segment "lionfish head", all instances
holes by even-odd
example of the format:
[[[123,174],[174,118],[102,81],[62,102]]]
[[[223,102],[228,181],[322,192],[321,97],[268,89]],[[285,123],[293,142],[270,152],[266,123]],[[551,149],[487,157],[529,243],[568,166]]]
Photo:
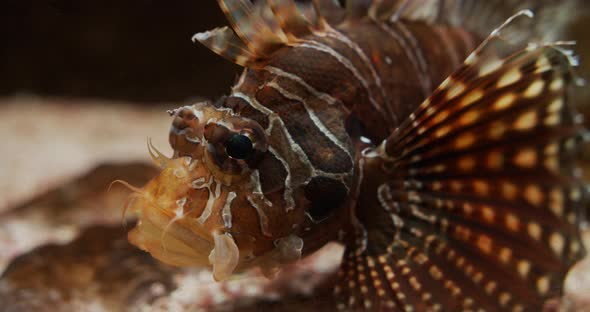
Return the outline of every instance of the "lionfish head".
[[[287,204],[282,192],[262,192],[261,177],[272,176],[274,168],[265,165],[266,169],[259,168],[260,164],[266,162],[269,147],[267,135],[257,122],[238,115],[226,108],[217,108],[207,103],[200,103],[195,105],[182,107],[170,112],[173,118],[169,139],[174,151],[174,158],[166,158],[149,143],[148,147],[153,159],[162,169],[160,174],[134,195],[135,200],[129,207],[140,216],[137,225],[129,234],[130,241],[163,262],[179,266],[213,266],[213,277],[218,280],[228,277],[235,271],[255,266],[276,269],[278,264],[298,259],[304,243],[298,236],[292,235],[306,219],[304,212]],[[305,198],[293,196],[295,206]]]
[[[343,123],[343,113],[338,105],[323,105],[324,98],[318,97],[319,102],[307,102],[296,94],[309,94],[308,90],[286,82],[280,69],[271,66],[263,70],[263,64],[273,65],[272,59],[288,61],[297,55],[289,44],[323,25],[311,3],[301,5],[291,1],[255,6],[249,1],[218,1],[233,27],[223,27],[194,35],[193,39],[245,68],[244,73],[227,98],[218,105],[204,103],[183,107],[170,112],[173,118],[169,139],[175,153],[171,160],[150,147],[153,158],[162,168],[161,173],[133,196],[135,200],[129,207],[139,214],[138,224],[130,234],[130,241],[162,261],[178,266],[213,266],[213,277],[219,280],[233,273],[256,265],[272,274],[281,263],[289,262],[320,247],[337,236],[346,217],[344,210],[352,182],[353,166],[352,145]],[[320,113],[311,108],[321,104]],[[292,25],[283,31],[279,25]]]

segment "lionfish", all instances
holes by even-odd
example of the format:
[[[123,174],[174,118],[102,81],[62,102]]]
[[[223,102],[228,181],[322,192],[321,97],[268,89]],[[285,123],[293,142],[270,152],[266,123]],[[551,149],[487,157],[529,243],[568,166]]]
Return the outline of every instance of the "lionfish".
[[[169,139],[175,154],[170,159],[148,144],[152,157],[163,171],[134,196],[136,200],[130,207],[139,214],[139,222],[129,235],[130,241],[163,262],[179,266],[210,266],[217,281],[256,266],[272,275],[283,265],[315,251],[331,241],[340,241],[346,248],[333,290],[338,309],[356,311],[504,310],[539,311],[546,299],[559,295],[567,270],[585,254],[579,233],[586,220],[587,190],[575,161],[586,129],[568,99],[576,79],[571,67],[577,64],[568,42],[546,40],[562,30],[550,1],[444,1],[348,0],[343,8],[333,0],[304,1],[274,0],[253,3],[247,0],[217,0],[231,25],[196,34],[193,39],[245,69],[228,95],[214,103],[203,102],[169,111],[173,119]],[[531,19],[533,11],[541,18]]]

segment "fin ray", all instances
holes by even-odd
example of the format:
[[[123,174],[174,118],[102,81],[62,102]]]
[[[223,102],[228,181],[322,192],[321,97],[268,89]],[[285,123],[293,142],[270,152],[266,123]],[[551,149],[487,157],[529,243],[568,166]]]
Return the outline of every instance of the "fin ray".
[[[193,41],[198,41],[212,51],[233,62],[239,65],[247,67],[255,66],[257,58],[255,54],[251,52],[247,46],[238,38],[232,30],[227,27],[221,27],[209,31],[198,33],[193,36]]]
[[[337,294],[345,310],[368,310],[366,301],[382,310],[424,310],[497,309],[538,310],[548,298],[558,295],[567,270],[584,254],[578,226],[587,219],[582,212],[589,197],[574,162],[584,128],[568,100],[568,89],[572,82],[570,57],[557,43],[520,45],[511,43],[513,29],[504,27],[490,36],[397,130],[375,150],[380,166],[391,177],[378,187],[376,207],[359,209],[357,215],[366,229],[366,247],[349,248],[344,259],[346,272],[340,273],[341,287],[362,271],[372,285],[385,285],[383,289],[362,287],[355,283],[347,291]],[[393,298],[378,296],[384,292],[394,294]],[[378,265],[369,265],[368,259],[377,259]]]
[[[239,65],[247,67],[260,67],[272,57],[275,52],[284,47],[317,30],[322,30],[329,23],[334,23],[334,16],[339,16],[340,8],[335,12],[327,12],[325,17],[320,13],[337,6],[329,0],[316,0],[312,3],[299,3],[293,0],[266,0],[253,3],[249,0],[218,0],[219,5],[229,21],[230,28],[224,27],[197,34],[192,39],[199,41],[214,52],[230,60]]]
[[[542,0],[492,0],[488,1],[468,0],[375,0],[371,1],[363,0],[347,0],[347,7],[353,17],[367,16],[379,21],[394,21],[398,19],[403,19],[426,22],[430,24],[446,24],[459,27],[478,34],[484,38],[487,34],[488,30],[501,23],[510,16],[520,10],[531,9],[539,16],[539,20],[534,25],[523,19],[514,25],[520,41],[537,37],[546,40],[554,40],[562,36],[568,22],[581,16],[580,11],[584,6],[583,1],[575,0],[562,1]],[[557,15],[558,9],[561,14]]]
[[[317,19],[315,11],[311,5],[303,6],[299,6],[292,0],[267,0],[270,8],[274,14],[276,20],[283,32],[286,34],[289,41],[295,41],[300,37],[309,33],[310,33],[310,28],[317,28]]]
[[[229,21],[232,28],[238,36],[244,43],[252,53],[260,57],[266,57],[275,50],[277,46],[283,45],[283,40],[267,22],[267,19],[264,18],[264,10],[265,6],[261,5],[254,5],[248,0],[218,0],[219,4]]]

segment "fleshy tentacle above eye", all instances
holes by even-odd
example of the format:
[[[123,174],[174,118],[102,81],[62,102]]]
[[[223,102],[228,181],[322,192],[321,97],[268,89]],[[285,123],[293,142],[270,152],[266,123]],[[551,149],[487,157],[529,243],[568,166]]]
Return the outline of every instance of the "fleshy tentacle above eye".
[[[386,140],[366,158],[367,168],[384,170],[387,180],[373,189],[376,207],[357,207],[357,215],[367,232],[357,248],[349,248],[344,257],[335,293],[343,310],[443,310],[454,311],[466,309],[538,311],[547,299],[560,295],[563,281],[568,270],[585,252],[580,239],[579,227],[588,220],[584,212],[588,196],[576,164],[576,151],[585,130],[578,115],[568,102],[567,90],[572,84],[571,67],[573,60],[564,43],[512,45],[503,40],[502,30],[494,32],[466,61],[462,67],[453,74]]]

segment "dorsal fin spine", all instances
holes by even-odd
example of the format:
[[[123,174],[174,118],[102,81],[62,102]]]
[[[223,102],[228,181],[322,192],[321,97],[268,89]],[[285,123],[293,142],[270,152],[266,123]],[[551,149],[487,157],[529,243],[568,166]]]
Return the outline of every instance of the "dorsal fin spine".
[[[280,37],[276,35],[275,30],[266,21],[262,11],[258,11],[254,5],[247,0],[218,0],[219,5],[225,14],[232,28],[237,35],[246,45],[252,53],[260,57],[266,57],[276,49],[276,46],[280,46],[283,43]]]
[[[277,22],[282,30],[287,36],[289,43],[297,40],[298,36],[303,35],[310,32],[312,25],[307,19],[301,10],[297,6],[293,0],[267,0],[268,5],[272,11]]]
[[[233,62],[239,65],[247,67],[254,66],[254,60],[256,59],[256,55],[251,52],[248,48],[235,34],[229,27],[221,27],[211,30],[195,34],[192,38],[193,42],[197,41],[204,45],[212,51]]]
[[[219,5],[229,21],[231,28],[220,28],[210,31],[196,34],[192,39],[200,42],[216,53],[240,65],[247,67],[258,67],[273,56],[275,52],[285,46],[291,45],[304,36],[325,28],[329,24],[320,14],[319,8],[326,5],[330,6],[335,4],[328,4],[328,0],[314,0],[314,4],[298,4],[293,0],[268,0],[254,4],[247,0],[218,0]]]

